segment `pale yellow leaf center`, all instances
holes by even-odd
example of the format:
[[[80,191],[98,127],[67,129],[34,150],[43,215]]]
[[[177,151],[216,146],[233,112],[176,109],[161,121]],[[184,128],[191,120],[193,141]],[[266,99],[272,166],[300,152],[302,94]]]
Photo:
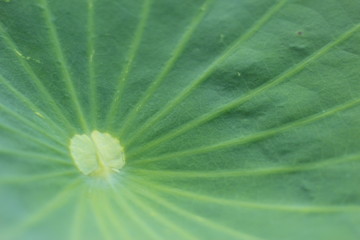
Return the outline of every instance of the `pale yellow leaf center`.
[[[119,140],[107,133],[101,133],[97,131],[93,131],[90,135],[82,134],[84,135],[76,135],[71,139],[69,148],[73,159],[75,164],[79,171],[86,175],[107,178],[114,173],[118,172],[125,164],[125,157],[123,148],[120,144]]]

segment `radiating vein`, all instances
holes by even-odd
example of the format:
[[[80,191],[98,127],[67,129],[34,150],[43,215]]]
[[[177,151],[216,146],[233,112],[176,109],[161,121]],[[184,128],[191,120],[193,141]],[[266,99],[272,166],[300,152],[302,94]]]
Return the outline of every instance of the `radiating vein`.
[[[62,120],[62,121],[67,124],[65,126],[71,130],[73,130],[72,126],[69,122],[64,113],[59,107],[53,97],[48,91],[46,87],[44,86],[42,82],[35,73],[31,67],[25,59],[18,54],[20,52],[19,49],[15,43],[5,30],[1,22],[0,23],[0,33],[2,33],[2,36],[9,48],[14,51],[14,53],[17,57],[19,61],[24,69],[29,75],[33,81],[40,93],[40,95],[49,105],[56,113]]]
[[[118,79],[118,84],[116,88],[116,92],[106,117],[106,126],[110,127],[113,122],[116,115],[119,111],[121,106],[122,101],[122,97],[125,86],[134,61],[137,55],[141,41],[142,41],[144,30],[146,26],[149,15],[150,10],[153,0],[143,0],[143,6],[140,15],[140,20],[137,27],[135,31],[134,38],[129,48],[128,59]]]
[[[339,164],[360,160],[360,154],[356,154],[354,155],[344,156],[323,161],[311,163],[294,165],[275,167],[262,168],[248,169],[240,168],[242,169],[234,169],[207,171],[186,171],[164,170],[154,170],[138,169],[136,168],[128,170],[128,172],[133,172],[139,175],[144,175],[147,177],[156,178],[160,178],[167,177],[172,179],[177,178],[185,179],[186,178],[194,178],[198,179],[203,178],[210,178],[233,177],[254,176],[258,176],[278,174],[289,173],[294,172],[309,171],[327,167],[334,165]]]
[[[44,205],[27,217],[23,219],[16,225],[8,229],[2,233],[2,237],[6,240],[11,240],[16,238],[21,235],[27,230],[39,222],[43,220],[54,212],[59,209],[66,204],[70,197],[77,192],[73,190],[79,185],[80,181],[74,181],[74,182],[65,187],[61,190],[51,199]]]
[[[245,201],[229,199],[222,198],[179,189],[177,188],[171,188],[158,183],[153,182],[146,179],[146,181],[142,179],[135,177],[131,177],[133,181],[137,182],[141,185],[149,187],[149,189],[153,188],[168,194],[175,195],[187,198],[198,201],[204,203],[210,203],[222,205],[226,206],[239,207],[253,209],[259,209],[273,211],[295,212],[304,213],[312,213],[310,212],[329,214],[327,213],[342,212],[356,212],[360,211],[360,206],[354,205],[343,206],[329,205],[299,205],[301,204],[293,205],[286,205],[266,203],[247,202]]]
[[[67,150],[57,145],[52,144],[39,138],[33,136],[28,133],[18,130],[9,126],[3,125],[1,122],[0,125],[0,129],[7,130],[5,131],[11,132],[20,137],[24,139],[30,140],[32,142],[37,143],[49,149],[62,155],[67,155]]]
[[[0,185],[19,184],[31,184],[36,181],[40,181],[62,177],[75,176],[78,174],[78,171],[72,170],[68,170],[66,171],[59,171],[51,173],[39,174],[34,174],[26,176],[27,175],[12,176],[4,177],[0,177]]]
[[[160,74],[156,78],[150,85],[141,98],[133,108],[126,118],[123,124],[121,129],[120,136],[124,135],[136,117],[138,113],[142,110],[146,103],[154,94],[158,88],[167,76],[179,58],[182,54],[186,47],[193,34],[204,17],[208,11],[213,0],[206,0],[199,10],[197,14],[193,18],[189,26],[181,38],[178,44],[171,55],[172,57],[168,60]]]
[[[280,127],[267,130],[247,136],[239,138],[226,141],[208,146],[201,147],[193,149],[167,154],[161,156],[148,159],[139,160],[139,162],[151,162],[158,161],[175,157],[180,157],[211,152],[226,148],[247,144],[261,140],[276,135],[280,134],[293,129],[307,125],[326,118],[336,114],[340,112],[351,108],[356,106],[360,104],[360,98],[349,102],[345,103],[323,112],[316,114],[310,116],[284,125]],[[128,157],[134,157],[141,152],[136,152],[133,154],[128,154]]]
[[[58,60],[61,65],[61,70],[64,80],[66,86],[69,92],[73,104],[75,108],[78,119],[80,123],[83,128],[83,130],[88,131],[88,126],[84,116],[84,113],[78,98],[71,75],[69,71],[69,68],[62,49],[61,46],[56,28],[54,24],[52,14],[48,4],[47,0],[40,0],[44,7],[44,15],[46,23],[49,28],[49,35],[50,39],[53,43],[54,51]]]
[[[115,197],[115,203],[126,213],[129,218],[133,220],[146,235],[150,239],[157,240],[161,239],[160,235],[159,235],[145,222],[134,212],[132,207],[127,203],[129,202],[123,199],[127,197],[126,196],[122,196],[118,191],[114,191]]]
[[[4,149],[0,149],[0,155],[5,155],[19,157],[23,157],[23,160],[29,162],[27,161],[31,161],[31,159],[35,159],[46,160],[46,161],[40,161],[44,163],[47,161],[48,161],[52,163],[57,163],[62,165],[73,166],[73,163],[68,160],[65,159],[67,158],[61,158],[58,156],[46,155],[48,154],[42,153],[37,153],[33,152],[16,150]]]
[[[0,111],[3,111],[15,118],[19,120],[21,122],[36,130],[45,136],[61,145],[65,147],[67,147],[67,146],[64,142],[64,140],[59,138],[58,135],[52,134],[51,134],[42,127],[25,118],[19,114],[12,110],[8,108],[4,105],[0,103]]]
[[[97,88],[97,82],[95,76],[94,56],[95,54],[95,35],[94,12],[94,1],[96,0],[87,0],[88,8],[87,31],[88,43],[87,41],[88,47],[87,45],[88,57],[88,68],[90,91],[89,98],[89,102],[91,110],[91,120],[92,128],[95,129],[97,128],[97,112],[98,108],[97,101],[98,103]]]
[[[202,216],[198,215],[186,210],[185,208],[181,208],[175,205],[156,194],[152,193],[154,192],[147,191],[143,188],[141,189],[144,191],[137,191],[139,194],[144,196],[174,212],[180,215],[185,217],[190,220],[210,228],[211,229],[215,229],[220,231],[221,232],[237,238],[237,239],[248,240],[260,240],[261,238],[245,233],[239,230],[235,230],[233,229],[220,224],[213,221],[208,220]]]
[[[141,197],[138,197],[129,191],[126,191],[126,196],[131,202],[135,204],[145,212],[149,214],[150,215],[164,226],[165,226],[171,229],[176,233],[184,237],[184,239],[194,240],[198,240],[198,238],[186,231],[178,225],[174,223],[171,219],[165,217],[158,212],[154,211],[153,209],[146,204],[144,202]]]
[[[102,236],[102,239],[106,240],[110,240],[114,239],[113,236],[109,230],[109,226],[108,221],[105,220],[105,218],[104,214],[100,208],[101,207],[103,206],[99,199],[97,199],[101,196],[97,196],[93,195],[93,196],[91,199],[91,204],[94,215],[95,220],[100,231]]]
[[[6,80],[0,73],[0,83],[4,85],[9,91],[10,93],[26,105],[27,107],[28,108],[33,111],[33,113],[37,115],[38,116],[40,115],[42,119],[43,119],[50,125],[55,129],[57,129],[60,135],[63,131],[63,129],[62,129],[46,114],[37,106],[31,102],[28,98],[16,89],[10,84],[8,80]]]
[[[73,221],[71,225],[71,230],[69,239],[72,240],[80,240],[84,239],[83,236],[82,232],[83,224],[85,216],[85,194],[84,192],[79,194],[78,199],[76,203],[75,211],[74,212]]]
[[[359,24],[344,33],[335,40],[329,43],[319,50],[293,67],[283,73],[279,76],[255,89],[251,91],[244,96],[242,96],[227,104],[215,110],[189,122],[177,128],[161,137],[150,142],[143,146],[139,151],[140,152],[146,151],[148,149],[152,149],[158,145],[162,143],[170,140],[190,130],[215,118],[233,109],[238,106],[247,102],[262,93],[269,89],[274,87],[288,79],[303,70],[307,65],[316,60],[328,52],[333,48],[346,40],[352,36],[356,32],[360,29],[360,24]]]
[[[140,136],[151,127],[167,115],[179,104],[193,92],[197,87],[211,76],[221,64],[227,60],[229,56],[236,52],[241,45],[255,34],[276,14],[285,4],[288,0],[280,0],[272,7],[244,34],[239,38],[225,50],[223,54],[218,57],[203,73],[203,74],[193,81],[183,90],[168,103],[160,110],[147,120],[138,130],[133,133],[133,135]]]
[[[117,214],[114,213],[115,208],[110,208],[110,206],[113,206],[109,200],[108,199],[101,196],[99,196],[103,199],[101,207],[102,205],[102,209],[107,217],[108,217],[110,223],[111,223],[118,233],[119,234],[115,234],[118,236],[122,239],[132,239],[132,238],[129,233],[128,230],[125,225],[123,220],[125,219],[122,212],[124,211],[117,212]],[[122,207],[121,210],[123,210]]]

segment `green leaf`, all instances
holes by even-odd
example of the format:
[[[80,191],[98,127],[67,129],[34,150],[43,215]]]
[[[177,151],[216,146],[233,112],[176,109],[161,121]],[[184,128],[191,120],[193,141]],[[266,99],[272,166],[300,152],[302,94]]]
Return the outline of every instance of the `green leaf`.
[[[356,0],[149,0],[0,0],[0,240],[27,239],[79,240],[152,239],[329,240],[360,240],[360,144],[358,140],[360,133],[360,2]],[[121,153],[109,145],[124,149],[125,165],[105,174],[85,175],[76,166],[71,154],[71,139],[75,136],[90,136],[92,132],[108,137],[98,142],[94,150],[88,143],[83,153],[89,155],[89,159],[76,159],[78,166],[92,161],[92,172],[101,162],[106,168]]]

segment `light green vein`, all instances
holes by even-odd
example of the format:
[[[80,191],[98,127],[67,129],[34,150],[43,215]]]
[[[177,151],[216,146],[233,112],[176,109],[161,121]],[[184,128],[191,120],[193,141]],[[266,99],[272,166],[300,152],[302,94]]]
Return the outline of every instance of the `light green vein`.
[[[149,187],[149,189],[153,188],[163,192],[187,198],[198,201],[204,203],[210,203],[217,204],[225,206],[239,207],[253,209],[257,209],[273,211],[295,212],[302,213],[320,213],[327,214],[339,212],[356,212],[360,211],[360,206],[354,205],[343,206],[329,205],[318,205],[314,206],[297,204],[299,205],[286,205],[266,203],[247,202],[238,200],[228,199],[221,198],[197,193],[174,188],[167,187],[161,184],[149,181],[148,179],[144,180],[136,177],[132,177],[132,180],[139,183],[140,185]]]
[[[73,221],[71,225],[71,230],[69,239],[72,240],[79,240],[83,239],[82,229],[84,224],[83,224],[85,217],[85,192],[83,192],[79,194],[78,200],[77,200],[73,218]]]
[[[74,170],[68,170],[66,171],[59,171],[51,173],[39,174],[34,174],[26,176],[27,175],[23,175],[4,177],[0,177],[0,185],[19,184],[31,184],[36,181],[40,181],[49,179],[54,178],[65,177],[72,176],[72,175],[76,176],[79,172]]]
[[[64,142],[64,140],[59,138],[58,135],[52,134],[51,134],[42,127],[30,121],[14,111],[8,108],[4,105],[0,103],[0,111],[3,111],[15,118],[19,120],[21,122],[36,130],[45,136],[61,145],[65,147],[67,147],[67,146]]]
[[[20,236],[30,228],[39,222],[42,221],[57,210],[64,206],[68,201],[70,197],[77,192],[73,190],[79,185],[80,181],[74,181],[74,182],[65,187],[61,190],[51,199],[44,205],[39,208],[39,209],[20,221],[18,224],[8,229],[2,233],[3,240],[11,240],[15,239]]]
[[[199,239],[186,231],[178,225],[174,223],[169,219],[163,216],[158,212],[153,210],[151,207],[144,203],[144,202],[141,197],[138,197],[130,192],[131,191],[126,191],[126,196],[129,200],[131,202],[135,204],[145,212],[151,216],[164,226],[168,227],[168,228],[173,230],[174,232],[188,240],[197,240]]]
[[[247,144],[261,140],[272,136],[277,135],[296,128],[307,125],[326,118],[336,114],[340,112],[351,108],[356,106],[360,104],[360,99],[355,99],[357,100],[350,101],[323,112],[292,122],[281,127],[271,129],[240,138],[234,139],[211,145],[183,151],[167,154],[161,156],[148,159],[139,160],[138,163],[152,162],[171,158],[180,157],[211,152],[230,147]],[[135,158],[133,157],[141,152],[135,152],[135,154],[128,154],[128,157]]]
[[[64,113],[59,107],[54,99],[43,84],[41,80],[40,80],[26,60],[19,54],[21,54],[19,49],[15,43],[5,30],[1,22],[0,23],[0,33],[2,33],[2,36],[6,43],[12,51],[14,51],[15,56],[16,56],[24,69],[31,78],[35,84],[40,93],[40,95],[56,113],[58,117],[60,117],[65,124],[65,125],[69,130],[73,130],[72,126],[69,122]]]
[[[272,80],[265,84],[251,91],[244,96],[242,96],[227,104],[217,109],[187,123],[179,127],[159,138],[143,146],[142,152],[147,149],[151,149],[160,144],[166,141],[168,141],[184,133],[221,115],[247,102],[265,91],[278,85],[301,71],[310,63],[318,59],[322,56],[328,52],[333,48],[343,42],[349,38],[360,29],[360,24],[359,24],[344,33],[335,40],[329,43],[325,46],[313,54],[309,57],[302,61]]]
[[[183,52],[192,36],[195,31],[208,11],[213,0],[206,0],[199,10],[197,14],[193,18],[189,26],[181,38],[181,39],[175,49],[171,55],[172,57],[166,62],[165,66],[161,72],[148,88],[142,97],[132,109],[124,121],[120,132],[120,136],[124,135],[128,129],[130,124],[133,122],[137,115],[142,109],[145,105],[148,100],[152,97],[171,70]]]
[[[60,128],[57,124],[53,122],[53,120],[49,117],[38,107],[34,104],[26,97],[20,92],[16,89],[0,74],[0,83],[6,87],[11,93],[14,96],[26,105],[29,109],[33,111],[33,113],[39,117],[41,116],[41,118],[45,120],[48,124],[52,126],[53,128],[58,130],[59,134],[63,134],[62,133],[64,130]]]
[[[334,165],[339,164],[360,160],[360,154],[356,155],[344,156],[323,161],[312,163],[295,165],[276,167],[249,169],[237,169],[225,170],[203,171],[183,171],[161,170],[149,170],[139,169],[135,168],[126,170],[129,172],[133,172],[138,175],[143,175],[147,177],[156,178],[168,177],[173,179],[174,178],[179,178],[183,179],[188,178],[210,178],[233,177],[254,176],[258,176],[278,174],[305,171],[309,171]]]
[[[100,196],[97,196],[93,195],[90,202],[91,202],[91,206],[94,214],[94,218],[97,224],[97,226],[102,236],[102,239],[106,240],[110,240],[115,239],[111,236],[113,236],[109,230],[109,225],[105,219],[104,220],[104,215],[101,208],[99,207],[102,207],[102,205],[98,198]]]
[[[59,146],[40,139],[31,135],[30,134],[11,127],[4,125],[1,122],[0,125],[0,129],[7,130],[5,131],[11,132],[15,134],[15,136],[20,137],[24,139],[26,139],[32,142],[37,143],[53,151],[61,154],[67,156],[67,150]]]
[[[133,239],[130,235],[127,229],[123,220],[124,220],[123,213],[124,209],[120,209],[123,210],[116,213],[118,214],[113,213],[115,212],[115,208],[113,208],[113,205],[111,205],[109,199],[107,198],[106,197],[103,201],[102,208],[104,212],[108,217],[110,223],[111,223],[118,233],[117,236],[121,237],[119,238],[122,239]],[[112,206],[112,208],[108,207],[110,206]]]
[[[73,162],[72,164],[69,160],[66,160],[66,158],[61,158],[57,156],[53,156],[45,154],[37,153],[26,151],[21,151],[17,149],[15,150],[4,149],[0,149],[0,155],[14,156],[17,157],[23,157],[23,160],[29,162],[27,161],[31,161],[31,159],[40,160],[47,160],[45,161],[41,161],[42,163],[46,163],[46,161],[48,161],[52,163],[57,163],[62,165],[73,166]]]
[[[254,35],[283,7],[287,0],[280,0],[272,7],[244,34],[226,49],[224,53],[220,56],[205,70],[203,74],[196,79],[190,84],[167,104],[160,110],[146,121],[138,130],[133,133],[133,135],[139,137],[146,131],[168,114],[179,104],[186,98],[203,82],[212,74],[213,74],[218,67],[220,65],[228,59],[228,57],[238,50],[239,46],[249,39]],[[130,140],[134,142],[134,139]]]
[[[171,203],[158,195],[153,193],[154,192],[147,191],[143,188],[140,188],[145,190],[141,191],[135,191],[139,194],[144,196],[174,212],[194,222],[205,226],[211,228],[209,229],[214,229],[218,230],[223,233],[238,238],[236,239],[249,240],[260,240],[260,238],[243,232],[239,230],[236,230],[232,229],[220,224],[213,221],[208,220],[205,218],[199,215],[193,213],[177,206]]]
[[[144,0],[142,9],[140,14],[140,20],[136,28],[133,40],[129,48],[128,59],[118,79],[118,84],[116,88],[116,92],[114,96],[107,115],[105,119],[106,126],[111,128],[111,124],[112,124],[116,115],[120,110],[121,105],[122,101],[121,100],[127,80],[130,72],[132,68],[133,63],[137,55],[141,41],[142,41],[144,30],[146,26],[149,15],[150,10],[153,0]]]
[[[84,115],[83,110],[79,101],[69,70],[63,51],[61,48],[61,46],[56,28],[54,24],[52,14],[48,4],[47,0],[40,0],[44,7],[44,13],[45,21],[49,29],[49,35],[50,39],[53,43],[54,51],[61,65],[61,70],[64,80],[66,86],[69,92],[73,104],[75,108],[78,119],[84,131],[88,132],[88,125],[85,119]]]
[[[149,239],[158,240],[162,238],[145,222],[134,212],[132,206],[130,206],[126,200],[122,200],[127,196],[123,196],[118,193],[120,192],[114,191],[115,197],[115,204],[117,204],[125,213],[130,219],[134,220],[134,221],[147,236]]]
[[[88,43],[87,49],[88,53],[88,68],[90,92],[89,97],[89,103],[91,107],[91,124],[93,129],[97,129],[97,114],[98,108],[97,101],[98,103],[97,88],[97,82],[95,76],[94,58],[95,54],[95,35],[94,12],[94,4],[95,0],[89,0],[87,1],[88,7],[88,16],[87,21],[88,27],[87,25]]]

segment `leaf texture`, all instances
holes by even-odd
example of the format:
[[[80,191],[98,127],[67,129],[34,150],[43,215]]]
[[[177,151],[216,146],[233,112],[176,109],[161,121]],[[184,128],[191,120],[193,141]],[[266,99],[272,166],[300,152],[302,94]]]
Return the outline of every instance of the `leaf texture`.
[[[146,0],[0,0],[0,240],[42,239],[103,240],[169,239],[303,240],[360,240],[360,144],[358,140],[360,133],[360,2],[356,0]],[[77,135],[89,134],[94,131],[106,132],[120,141],[125,153],[126,162],[111,184],[84,175],[76,168],[69,149],[71,138]]]

